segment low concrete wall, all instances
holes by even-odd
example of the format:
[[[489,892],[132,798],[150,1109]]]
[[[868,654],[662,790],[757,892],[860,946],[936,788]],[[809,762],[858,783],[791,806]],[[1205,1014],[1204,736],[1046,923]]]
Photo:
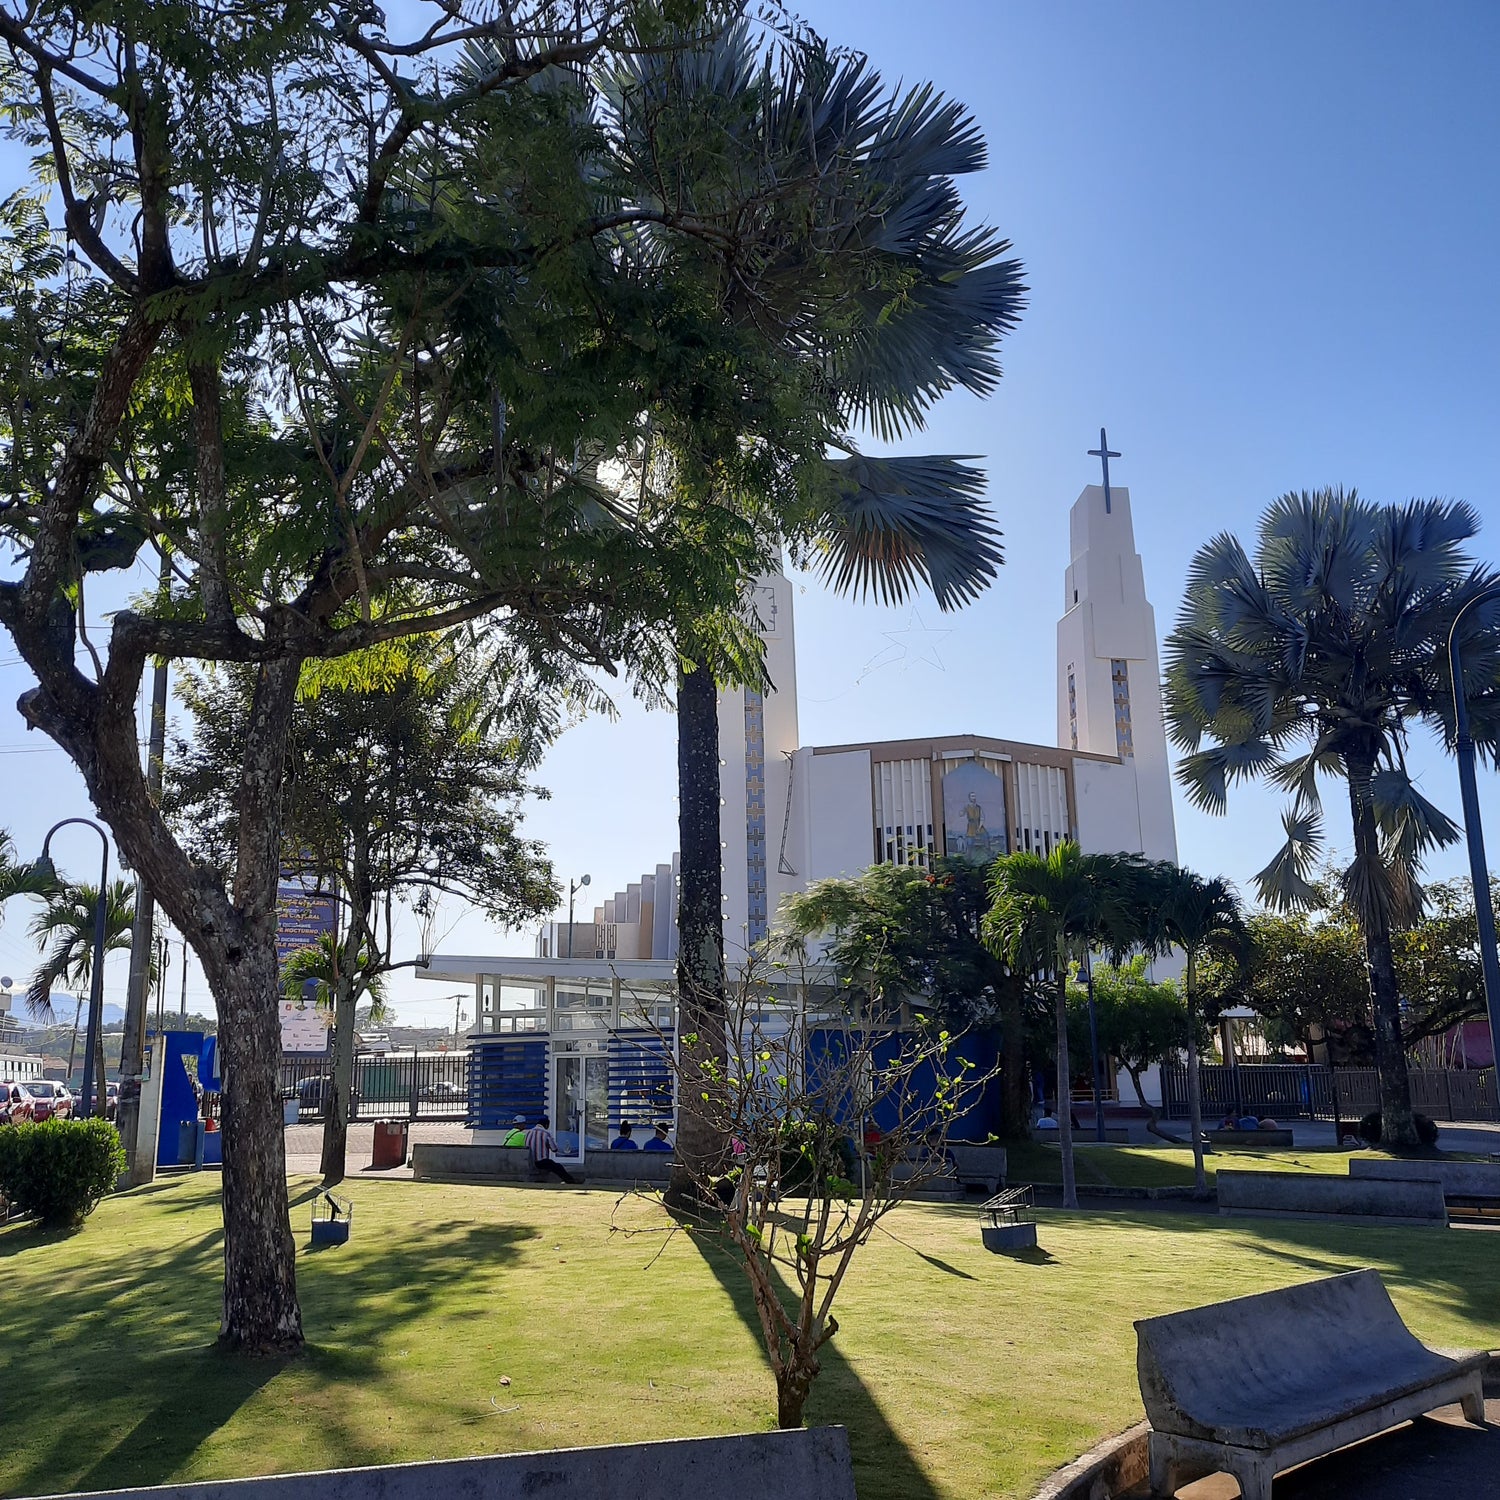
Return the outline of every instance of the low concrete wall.
[[[712,1500],[751,1493],[759,1500],[855,1500],[848,1439],[842,1426],[804,1430],[560,1450],[439,1462],[405,1464],[93,1493],[119,1500],[432,1500],[533,1500],[540,1495],[565,1500]]]
[[[1293,1131],[1289,1128],[1270,1130],[1208,1130],[1204,1134],[1211,1145],[1226,1147],[1242,1147],[1252,1149],[1291,1149],[1294,1145]]]
[[[1343,1219],[1446,1227],[1448,1221],[1441,1185],[1434,1181],[1368,1179],[1299,1172],[1262,1172],[1221,1169],[1217,1174],[1217,1192],[1220,1214],[1302,1217],[1333,1217]]]
[[[417,1180],[469,1179],[502,1182],[531,1183],[535,1177],[526,1148],[460,1143],[415,1143],[412,1148],[412,1173]],[[639,1151],[589,1152],[584,1168],[567,1167],[573,1175],[589,1182],[638,1182],[665,1183],[670,1177],[672,1153]]]
[[[1422,1180],[1439,1182],[1448,1199],[1500,1199],[1500,1162],[1486,1162],[1353,1156],[1349,1160],[1349,1177],[1370,1180]]]

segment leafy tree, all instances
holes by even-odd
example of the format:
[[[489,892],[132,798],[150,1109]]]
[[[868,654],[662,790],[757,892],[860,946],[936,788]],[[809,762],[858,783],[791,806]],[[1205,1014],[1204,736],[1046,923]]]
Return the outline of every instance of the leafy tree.
[[[954,1031],[993,1030],[1000,1033],[1004,1108],[1002,1132],[1009,1138],[1025,1137],[1028,1121],[1024,1031],[1025,976],[991,952],[982,939],[982,921],[990,905],[984,868],[965,860],[941,860],[931,874],[892,864],[874,865],[858,878],[818,880],[783,902],[778,926],[801,943],[827,934],[827,957],[858,1000],[910,999]]]
[[[1253,559],[1235,537],[1221,533],[1195,554],[1175,632],[1167,642],[1165,709],[1171,735],[1184,752],[1178,775],[1197,806],[1222,814],[1233,782],[1259,776],[1291,793],[1284,847],[1255,879],[1260,899],[1275,910],[1313,905],[1317,894],[1308,877],[1323,839],[1320,777],[1339,780],[1350,810],[1355,855],[1343,878],[1344,893],[1364,938],[1386,1140],[1398,1146],[1415,1146],[1392,933],[1420,915],[1420,865],[1425,852],[1458,838],[1456,825],[1416,789],[1405,768],[1408,737],[1418,723],[1453,738],[1451,690],[1444,647],[1458,610],[1497,580],[1461,548],[1478,529],[1478,515],[1467,505],[1433,500],[1375,507],[1338,488],[1282,496],[1263,515]],[[1500,743],[1500,610],[1476,608],[1462,644],[1476,681],[1470,699],[1475,741],[1493,754]]]
[[[55,1019],[51,998],[52,989],[59,984],[86,991],[92,983],[99,887],[84,883],[56,885],[31,927],[31,935],[46,952],[27,989],[25,1001],[29,1014],[35,1019],[49,1024]],[[135,915],[133,881],[118,879],[110,882],[105,901],[105,953],[130,949]],[[97,1114],[105,1117],[105,1058],[101,1019],[94,1055]]]
[[[1341,1061],[1364,1061],[1371,1047],[1369,988],[1364,965],[1364,941],[1357,924],[1347,913],[1325,911],[1292,913],[1258,912],[1246,919],[1246,945],[1242,955],[1210,955],[1200,968],[1201,994],[1210,1019],[1227,1009],[1243,1006],[1258,1012],[1267,1041],[1278,1047],[1307,1044],[1317,1035],[1339,1050]]]
[[[1156,1131],[1159,1115],[1144,1094],[1142,1075],[1146,1069],[1175,1057],[1192,1045],[1201,1050],[1209,1041],[1209,1032],[1200,1015],[1195,1026],[1190,1024],[1187,1007],[1176,985],[1169,981],[1153,981],[1146,976],[1146,955],[1139,954],[1119,965],[1100,964],[1093,967],[1093,990],[1096,1014],[1097,1041],[1101,1052],[1115,1059],[1129,1074],[1139,1103],[1148,1112],[1150,1129]],[[1088,989],[1076,981],[1069,989],[1069,1049],[1084,1052],[1090,1045]]]
[[[745,582],[771,565],[781,545],[818,559],[836,588],[897,601],[925,582],[945,610],[968,600],[988,583],[1002,559],[996,531],[979,507],[981,472],[952,457],[875,457],[858,452],[851,429],[863,423],[887,440],[918,430],[930,405],[955,385],[985,395],[999,382],[995,347],[1025,306],[1018,261],[1003,259],[1010,246],[990,229],[966,224],[955,179],[984,166],[984,142],[970,114],[928,86],[889,91],[863,57],[833,53],[814,36],[766,47],[750,27],[738,24],[703,49],[622,57],[609,87],[611,128],[619,137],[627,192],[651,214],[689,207],[703,232],[652,249],[677,258],[681,275],[698,283],[738,330],[768,342],[776,365],[781,445],[803,459],[785,483],[748,490],[738,497],[752,547],[742,555]],[[677,620],[680,824],[679,989],[685,1028],[705,1038],[704,1056],[723,1057],[724,1003],[717,685],[762,683],[760,647],[727,628],[741,621],[691,600]],[[698,429],[717,445],[683,455],[712,476],[745,445],[746,432],[729,425]],[[716,1153],[687,1088],[679,1125],[678,1160]]]
[[[674,1071],[679,1095],[692,1082],[719,1149],[715,1157],[691,1159],[697,1200],[723,1209],[711,1221],[700,1212],[678,1216],[678,1226],[716,1239],[739,1262],[749,1281],[769,1365],[776,1381],[778,1427],[798,1428],[821,1365],[820,1351],[839,1331],[834,1304],[858,1254],[892,1209],[936,1180],[952,1180],[947,1148],[948,1129],[976,1103],[994,1078],[962,1057],[959,1038],[931,1019],[897,1028],[882,1004],[836,1004],[810,1013],[786,994],[806,977],[774,947],[774,962],[755,955],[731,992],[725,1028],[732,1042],[725,1062],[691,1056],[703,1041],[685,1032],[676,1048],[661,1034],[662,1053]],[[861,1108],[881,1119],[878,1142],[861,1130]]]
[[[401,961],[394,952],[394,914],[404,905],[426,913],[441,894],[457,895],[507,927],[552,910],[557,895],[545,853],[519,833],[521,801],[535,792],[525,780],[542,747],[542,738],[511,734],[483,693],[487,675],[471,656],[433,642],[416,641],[304,670],[301,694],[293,710],[287,753],[282,834],[284,867],[313,875],[336,895],[343,918],[341,938],[307,949],[282,977],[291,994],[299,980],[316,980],[333,1013],[332,1099],[325,1113],[322,1170],[328,1186],[344,1178],[353,1081],[356,1008]],[[242,669],[186,677],[178,689],[192,716],[192,739],[177,742],[171,761],[168,814],[201,861],[227,868],[239,838],[240,813],[227,789],[250,711],[253,686]]]
[[[1426,909],[1421,920],[1393,934],[1394,959],[1400,992],[1405,1003],[1403,1042],[1408,1049],[1428,1037],[1437,1036],[1466,1020],[1486,1014],[1477,919],[1471,880],[1463,878],[1426,885]],[[1491,880],[1492,899],[1500,898],[1500,886]]]
[[[1138,857],[1124,854],[1085,854],[1073,840],[1060,841],[1047,855],[1023,850],[996,860],[988,875],[992,904],[982,923],[987,944],[1011,966],[1040,973],[1053,991],[1058,1089],[1057,1111],[1065,1208],[1078,1207],[1069,1103],[1070,1078],[1067,995],[1071,969],[1097,948],[1118,956],[1150,939],[1151,931],[1140,889],[1145,865]]]
[[[0,587],[0,620],[36,681],[20,712],[68,753],[126,858],[197,953],[219,1006],[226,1072],[223,1343],[267,1351],[302,1343],[277,1096],[275,915],[286,749],[304,664],[484,620],[512,683],[620,669],[650,686],[676,665],[662,633],[685,609],[729,612],[755,542],[731,496],[795,475],[783,418],[809,383],[780,380],[769,337],[728,320],[723,306],[641,238],[643,229],[723,245],[686,204],[643,204],[622,190],[621,143],[598,125],[595,84],[623,54],[698,45],[669,27],[693,24],[715,0],[541,0],[522,15],[473,0],[418,0],[389,22],[377,6],[326,14],[304,6],[215,11],[128,2],[108,10],[65,4],[0,15],[10,60],[0,88],[11,133],[35,151],[37,189],[6,203],[0,299],[0,453],[8,477],[0,533],[18,565]],[[138,760],[135,709],[151,658],[250,665],[255,685],[231,788],[241,821],[232,871],[205,868],[165,824]],[[85,601],[106,570],[130,566],[150,550],[171,556],[171,591],[114,613],[107,642],[87,635]],[[687,464],[671,490],[623,484],[658,437],[666,452],[716,455],[713,474]]]

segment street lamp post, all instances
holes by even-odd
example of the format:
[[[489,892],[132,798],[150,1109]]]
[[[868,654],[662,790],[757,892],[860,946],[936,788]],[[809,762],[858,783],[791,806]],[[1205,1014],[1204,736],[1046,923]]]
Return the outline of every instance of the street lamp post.
[[[1100,1144],[1106,1142],[1106,1130],[1103,1109],[1102,1071],[1098,1040],[1097,1011],[1092,970],[1091,954],[1086,953],[1084,958],[1087,990],[1087,1002],[1090,1040],[1093,1098],[1095,1117],[1095,1137]]]
[[[84,1118],[93,1117],[96,1108],[94,1062],[102,1024],[102,1001],[108,898],[109,841],[104,829],[92,820],[79,816],[58,821],[45,835],[41,854],[33,868],[36,873],[45,877],[55,877],[56,871],[49,854],[51,839],[56,832],[71,824],[82,824],[94,830],[101,837],[102,859],[95,915],[94,946],[83,1074]],[[99,1108],[100,1117],[107,1117],[107,1108]],[[102,1092],[104,1081],[101,1077],[97,1085]]]
[[[1485,589],[1466,602],[1456,614],[1449,634],[1448,653],[1454,706],[1455,752],[1459,773],[1464,824],[1475,904],[1483,981],[1496,1078],[1500,1080],[1500,962],[1496,950],[1496,929],[1478,800],[1474,746],[1470,729],[1459,651],[1459,628],[1467,612],[1481,604],[1500,599],[1500,583]]]
[[[591,876],[586,873],[576,881],[570,881],[569,888],[569,909],[567,958],[571,960],[573,956],[573,934],[574,902],[577,891],[591,884]]]

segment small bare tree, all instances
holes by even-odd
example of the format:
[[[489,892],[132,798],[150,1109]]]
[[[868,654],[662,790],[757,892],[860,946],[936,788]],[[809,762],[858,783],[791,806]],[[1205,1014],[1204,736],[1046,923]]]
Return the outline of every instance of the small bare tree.
[[[820,1351],[839,1329],[832,1307],[857,1252],[892,1208],[935,1183],[955,1181],[948,1136],[997,1075],[960,1056],[958,1036],[899,1005],[847,1004],[847,993],[780,964],[756,963],[732,992],[723,1053],[698,1034],[682,1034],[675,1051],[659,1036],[680,1094],[689,1090],[719,1149],[685,1161],[699,1200],[683,1227],[717,1236],[738,1259],[748,1278],[777,1389],[778,1426],[800,1428],[806,1402],[820,1368]]]

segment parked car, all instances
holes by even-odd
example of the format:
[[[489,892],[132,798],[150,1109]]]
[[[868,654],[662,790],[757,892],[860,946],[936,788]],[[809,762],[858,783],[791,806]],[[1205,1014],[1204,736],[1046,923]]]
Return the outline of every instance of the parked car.
[[[15,1081],[9,1081],[0,1086],[0,1123],[17,1124],[32,1120],[34,1116],[34,1100],[28,1085]]]
[[[52,1118],[66,1119],[73,1113],[73,1099],[67,1088],[62,1084],[48,1080],[31,1080],[24,1086],[32,1099],[32,1110],[31,1117],[34,1122],[40,1123]]]
[[[443,1079],[435,1081],[419,1090],[418,1098],[424,1101],[446,1103],[459,1103],[467,1101],[467,1091],[455,1081]]]

